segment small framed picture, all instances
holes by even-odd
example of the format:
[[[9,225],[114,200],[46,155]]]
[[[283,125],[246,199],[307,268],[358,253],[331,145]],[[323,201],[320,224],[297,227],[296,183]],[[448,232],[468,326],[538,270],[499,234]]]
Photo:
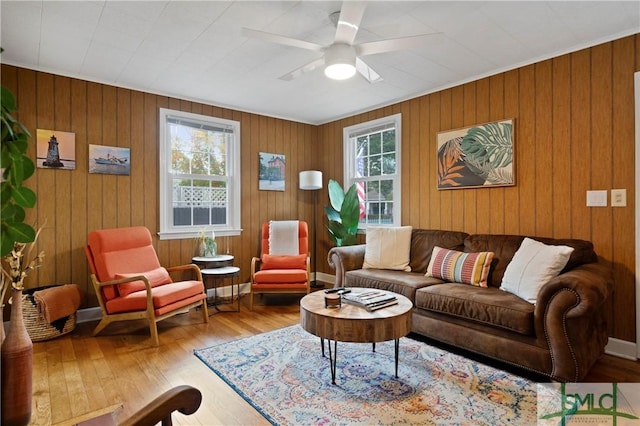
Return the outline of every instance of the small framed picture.
[[[285,189],[285,168],[286,164],[285,155],[279,154],[265,153],[259,152],[259,190],[284,191]]]
[[[75,141],[75,133],[55,130],[41,129],[36,129],[37,150],[36,157],[36,164],[38,168],[45,168],[69,170],[74,170],[76,166]]]
[[[124,175],[130,175],[130,148],[96,145],[89,144],[89,173]]]

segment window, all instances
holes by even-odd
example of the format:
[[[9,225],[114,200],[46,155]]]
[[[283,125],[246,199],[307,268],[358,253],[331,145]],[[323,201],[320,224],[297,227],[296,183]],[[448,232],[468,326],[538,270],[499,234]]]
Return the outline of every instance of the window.
[[[196,237],[202,231],[215,231],[217,235],[240,235],[240,122],[160,108],[160,162],[159,166],[160,178],[160,239],[170,239]]]
[[[344,128],[345,189],[356,183],[361,206],[360,228],[365,228],[369,225],[392,225],[399,226],[401,219],[401,150],[401,113],[392,116]]]

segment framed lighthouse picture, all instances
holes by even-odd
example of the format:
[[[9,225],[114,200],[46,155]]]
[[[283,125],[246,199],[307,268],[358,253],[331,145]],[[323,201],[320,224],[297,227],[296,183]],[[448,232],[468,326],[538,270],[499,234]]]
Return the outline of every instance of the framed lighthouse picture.
[[[75,133],[62,131],[43,129],[37,129],[36,133],[37,149],[37,153],[36,164],[38,168],[46,168],[70,170],[74,170],[76,167]]]

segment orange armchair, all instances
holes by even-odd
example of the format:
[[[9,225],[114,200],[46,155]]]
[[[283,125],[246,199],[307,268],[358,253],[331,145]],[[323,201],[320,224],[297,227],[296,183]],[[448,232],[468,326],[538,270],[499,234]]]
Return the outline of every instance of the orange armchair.
[[[149,324],[152,340],[155,346],[159,345],[157,322],[197,306],[201,307],[204,323],[208,322],[208,314],[205,289],[199,267],[193,264],[173,267],[164,269],[160,264],[153,246],[151,235],[148,229],[142,226],[92,231],[88,237],[88,243],[85,250],[91,272],[91,278],[102,313],[102,319],[93,331],[94,336],[112,322],[129,320],[146,319]],[[192,271],[195,279],[178,282],[174,282],[168,272]]]
[[[254,295],[268,293],[303,293],[308,294],[310,290],[310,259],[308,247],[309,236],[307,223],[303,221],[298,221],[298,255],[272,255],[270,248],[270,222],[262,223],[261,236],[261,257],[252,257],[251,268],[251,281],[250,310],[253,310]]]

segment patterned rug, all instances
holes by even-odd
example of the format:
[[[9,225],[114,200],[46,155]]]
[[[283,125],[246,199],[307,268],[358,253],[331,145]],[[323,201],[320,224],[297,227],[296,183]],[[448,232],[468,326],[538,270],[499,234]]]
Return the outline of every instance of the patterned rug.
[[[409,338],[402,338],[400,342],[398,379],[394,374],[394,348],[393,341],[376,344],[376,352],[372,352],[371,344],[338,343],[336,385],[332,385],[329,358],[321,356],[320,339],[304,331],[298,324],[274,331],[195,351],[195,355],[201,360],[274,425],[404,425],[427,424],[497,425],[508,424],[527,425],[536,423],[536,384],[525,379],[469,360]]]

